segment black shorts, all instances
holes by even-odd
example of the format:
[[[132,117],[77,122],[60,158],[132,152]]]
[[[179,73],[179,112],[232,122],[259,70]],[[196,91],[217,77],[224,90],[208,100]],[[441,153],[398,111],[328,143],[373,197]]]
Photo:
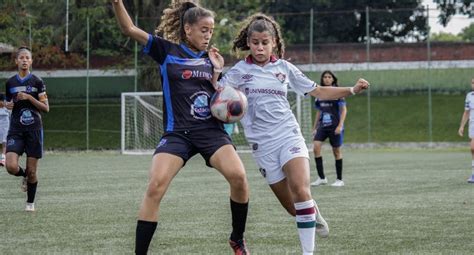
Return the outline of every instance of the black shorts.
[[[323,142],[327,139],[325,138],[329,138],[330,143],[333,148],[337,148],[341,146],[343,143],[343,141],[344,131],[337,135],[335,134],[334,130],[332,130],[318,129],[313,139],[315,141],[319,141]]]
[[[42,158],[43,150],[43,130],[34,130],[32,131],[9,131],[7,137],[6,152],[13,152],[21,156],[24,153],[26,153],[27,157],[38,158]]]
[[[208,129],[185,131],[180,131],[166,132],[161,138],[159,143],[156,148],[154,154],[161,153],[169,153],[181,157],[184,161],[184,165],[193,156],[199,152],[205,160],[207,166],[212,167],[209,161],[212,155],[221,147],[228,144],[232,144],[231,138],[228,135],[223,129],[216,128],[214,129]]]

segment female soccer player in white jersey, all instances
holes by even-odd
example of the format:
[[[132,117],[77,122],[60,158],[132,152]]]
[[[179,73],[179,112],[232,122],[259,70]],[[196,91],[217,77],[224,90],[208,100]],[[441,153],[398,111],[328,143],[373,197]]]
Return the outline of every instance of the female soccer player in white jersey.
[[[322,99],[335,99],[355,94],[369,87],[368,82],[362,79],[358,80],[354,87],[324,87],[318,86],[293,65],[282,59],[284,52],[284,45],[279,26],[274,20],[263,14],[255,14],[247,19],[240,32],[234,41],[233,50],[250,51],[250,55],[231,68],[217,84],[217,77],[213,77],[216,86],[224,86],[229,85],[239,89],[246,94],[249,104],[247,113],[241,120],[245,135],[253,150],[253,156],[268,184],[282,205],[292,216],[296,216],[296,222],[303,254],[313,254],[315,243],[315,232],[322,236],[327,236],[329,232],[327,224],[321,215],[310,191],[310,172],[308,151],[299,126],[291,110],[286,96],[289,85],[298,93],[304,95],[309,94]],[[210,50],[210,57],[218,59],[217,63],[222,63],[217,68],[223,67],[224,61],[217,50]]]
[[[466,95],[464,111],[458,132],[458,133],[462,138],[464,131],[464,127],[466,124],[469,119],[469,130],[468,134],[470,139],[471,139],[470,144],[472,159],[472,173],[470,178],[467,179],[468,183],[474,183],[474,77],[471,81],[471,89],[473,90]]]
[[[164,97],[163,122],[166,131],[162,136],[153,156],[148,186],[139,211],[136,232],[135,253],[140,254],[146,254],[153,235],[156,229],[160,204],[172,180],[189,159],[199,152],[205,160],[207,165],[216,169],[222,174],[229,184],[230,188],[230,209],[232,216],[232,232],[228,241],[235,254],[249,254],[243,237],[247,218],[249,195],[246,175],[244,167],[232,144],[231,139],[224,130],[222,123],[211,116],[209,104],[211,95],[216,92],[211,81],[213,74],[222,71],[214,68],[208,56],[207,49],[214,30],[214,17],[212,12],[191,2],[173,1],[169,8],[165,9],[158,30],[165,38],[158,36],[152,36],[134,25],[124,6],[123,2],[119,0],[112,1],[116,18],[121,29],[124,34],[144,45],[144,52],[151,56],[160,66]]]

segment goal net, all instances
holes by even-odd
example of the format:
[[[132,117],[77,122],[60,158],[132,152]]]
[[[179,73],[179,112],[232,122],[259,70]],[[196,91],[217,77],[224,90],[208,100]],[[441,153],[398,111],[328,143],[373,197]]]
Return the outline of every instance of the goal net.
[[[128,93],[122,93],[121,106],[121,150],[123,154],[152,154],[159,141],[160,138],[163,133],[163,116],[162,109],[163,99],[162,92],[130,92]],[[312,146],[312,105],[313,100],[309,97],[303,97],[299,96],[293,91],[289,90],[287,96],[292,110],[296,118],[299,123],[304,137],[308,146]],[[250,152],[249,147],[244,135],[243,129],[239,122],[231,137],[234,144],[239,152]]]
[[[130,92],[130,93],[121,93],[121,152],[124,154],[152,154],[163,132],[163,120],[162,105],[163,103],[162,92]]]

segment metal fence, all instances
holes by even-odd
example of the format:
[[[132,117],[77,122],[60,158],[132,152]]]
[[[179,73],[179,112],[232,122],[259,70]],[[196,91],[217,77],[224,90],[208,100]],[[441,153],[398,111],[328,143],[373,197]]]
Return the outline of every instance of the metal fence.
[[[282,31],[287,44],[285,58],[299,67],[318,84],[322,70],[331,70],[335,72],[341,86],[352,86],[360,76],[370,81],[371,89],[363,94],[348,98],[348,113],[345,130],[345,140],[350,143],[397,142],[458,142],[464,140],[456,135],[462,112],[465,93],[469,91],[474,69],[474,44],[467,42],[441,42],[432,40],[428,21],[438,18],[429,13],[435,9],[423,8],[415,11],[411,9],[383,10],[367,8],[359,10],[328,12],[314,9],[298,13],[269,13],[282,25],[290,19],[299,26]],[[60,21],[62,30],[50,32],[53,36],[64,36],[64,45],[46,48],[39,45],[47,36],[36,26],[38,17],[18,17],[18,23],[28,27],[22,37],[5,43],[30,45],[34,50],[34,71],[46,81],[52,107],[51,112],[45,115],[46,148],[96,149],[118,149],[120,145],[120,92],[160,91],[158,66],[141,52],[141,46],[126,38],[116,42],[107,41],[108,33],[120,33],[116,25],[115,30],[105,31],[100,27],[109,22],[115,22],[109,13],[108,19],[100,21],[90,15],[83,15],[83,19]],[[394,34],[403,23],[392,23],[385,32],[381,30],[381,23],[394,21],[393,16],[402,16],[408,19],[422,19],[425,33],[420,30],[402,38],[395,38],[390,42],[382,42],[383,34],[392,29]],[[355,28],[363,31],[355,42],[352,37],[329,38],[327,30],[337,29],[339,23],[349,21],[361,23]],[[159,17],[139,17],[132,15],[135,24],[152,34]],[[225,56],[228,67],[239,60],[235,57]],[[322,24],[317,21],[324,16],[334,17],[331,22]],[[15,73],[11,71],[1,72],[2,82]],[[68,33],[77,32],[83,33],[72,42]],[[238,32],[238,23],[227,27],[234,34]],[[217,31],[223,17],[216,16]],[[306,107],[312,107],[311,99],[307,97]],[[65,63],[62,69],[53,61]],[[51,65],[55,70],[47,69]]]

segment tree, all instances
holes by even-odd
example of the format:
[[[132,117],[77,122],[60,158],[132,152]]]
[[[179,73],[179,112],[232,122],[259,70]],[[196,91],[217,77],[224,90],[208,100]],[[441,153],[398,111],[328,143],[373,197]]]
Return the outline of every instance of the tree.
[[[283,25],[285,33],[291,33],[290,41],[296,43],[305,43],[309,42],[309,10],[314,9],[314,42],[360,42],[365,40],[366,34],[366,15],[365,8],[369,7],[370,36],[376,41],[382,42],[424,40],[427,34],[426,23],[423,6],[421,6],[421,0],[409,0],[395,1],[391,0],[369,1],[321,0],[275,0],[265,6],[270,13],[284,13],[278,18],[284,20]],[[292,13],[297,15],[288,15]]]
[[[464,28],[459,35],[464,41],[473,42],[474,42],[474,24],[472,24],[469,26]]]
[[[441,33],[435,33],[431,35],[431,40],[433,41],[452,42],[458,42],[463,41],[463,39],[460,35],[456,35],[449,33],[439,32]]]
[[[474,17],[474,0],[433,0],[437,5],[437,9],[439,9],[440,13],[438,17],[440,23],[444,26],[448,24],[454,14],[462,14],[467,15],[470,17]]]

